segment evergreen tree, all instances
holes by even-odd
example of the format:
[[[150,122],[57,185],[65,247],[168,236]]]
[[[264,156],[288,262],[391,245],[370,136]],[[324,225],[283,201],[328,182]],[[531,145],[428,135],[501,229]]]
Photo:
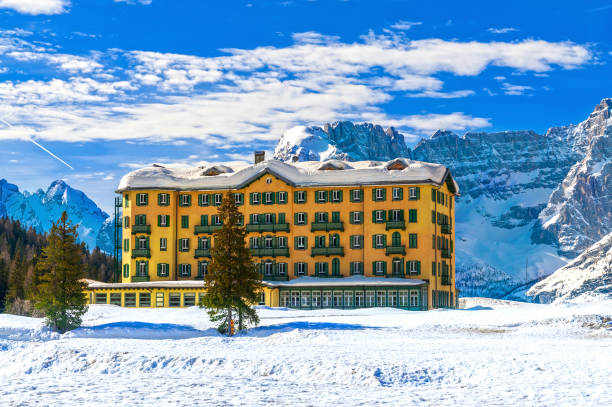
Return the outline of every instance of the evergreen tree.
[[[0,312],[5,310],[5,299],[8,288],[9,268],[4,259],[0,258]]]
[[[37,266],[38,283],[36,287],[35,306],[45,313],[47,326],[62,333],[80,326],[82,316],[87,310],[87,301],[84,292],[87,283],[81,280],[85,277],[83,265],[81,261],[81,247],[77,242],[77,227],[71,224],[65,211],[64,211],[59,221],[54,223],[48,237],[48,246],[44,249],[40,260]]]
[[[223,224],[222,228],[214,233],[214,245],[211,249],[211,261],[205,280],[206,293],[201,305],[209,309],[208,313],[213,322],[219,322],[218,330],[222,333],[230,333],[229,326],[234,314],[238,314],[239,321],[238,330],[246,328],[247,323],[255,325],[260,322],[255,309],[250,306],[259,299],[259,291],[262,287],[261,277],[252,260],[250,251],[246,244],[246,228],[239,226],[241,215],[235,203],[234,194],[229,192],[224,195],[218,211],[218,215]]]

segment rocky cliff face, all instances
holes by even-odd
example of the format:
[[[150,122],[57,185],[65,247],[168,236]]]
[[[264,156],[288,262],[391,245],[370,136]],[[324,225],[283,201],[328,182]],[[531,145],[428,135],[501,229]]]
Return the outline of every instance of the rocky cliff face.
[[[0,179],[0,216],[5,216],[17,220],[26,227],[31,227],[42,233],[50,230],[53,222],[58,220],[65,209],[71,222],[78,225],[79,239],[91,249],[98,246],[103,250],[110,253],[114,243],[107,236],[114,236],[109,230],[112,226],[112,219],[81,191],[73,189],[63,181],[59,180],[52,183],[46,191],[39,190],[33,194],[26,192],[20,192],[18,186],[8,183],[5,179]]]
[[[603,300],[602,299],[612,300],[612,232],[592,246],[575,259],[532,287],[526,294],[536,301],[544,303],[576,301]]]
[[[391,128],[386,131],[369,124],[351,126],[343,123],[307,128],[308,137],[295,137],[305,132],[291,130],[282,138],[275,152],[275,158],[283,160],[324,160],[329,158],[386,160],[401,156],[418,160],[442,163],[449,167],[460,186],[462,194],[456,208],[457,286],[465,294],[499,297],[528,282],[538,280],[551,273],[610,231],[612,206],[610,187],[612,179],[609,161],[612,126],[610,119],[611,99],[604,99],[587,120],[577,125],[551,128],[543,135],[530,131],[511,131],[492,133],[470,132],[460,136],[449,131],[439,130],[427,139],[423,139],[411,151],[403,143],[403,137]],[[351,137],[339,137],[337,128],[360,129],[350,133]]]

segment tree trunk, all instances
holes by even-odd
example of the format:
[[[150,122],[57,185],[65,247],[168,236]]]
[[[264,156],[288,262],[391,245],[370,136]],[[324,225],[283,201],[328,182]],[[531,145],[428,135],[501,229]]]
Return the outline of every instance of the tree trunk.
[[[227,310],[227,315],[228,319],[227,324],[227,328],[228,336],[232,336],[232,331],[231,327],[232,319],[232,311],[231,307],[228,307]]]

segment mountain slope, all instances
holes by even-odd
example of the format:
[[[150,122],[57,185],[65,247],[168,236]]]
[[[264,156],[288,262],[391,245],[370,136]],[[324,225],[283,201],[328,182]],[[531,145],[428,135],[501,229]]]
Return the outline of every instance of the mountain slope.
[[[581,255],[540,282],[534,285],[526,294],[538,302],[547,303],[554,302],[579,301],[597,299],[612,299],[612,232],[585,251]]]
[[[54,181],[46,191],[39,190],[32,194],[26,191],[21,193],[16,185],[10,184],[4,179],[0,179],[0,217],[8,217],[18,221],[25,227],[31,227],[40,233],[47,232],[51,229],[52,223],[61,217],[61,213],[65,210],[73,223],[78,223],[79,239],[91,249],[98,246],[103,250],[110,253],[112,249],[112,239],[108,239],[107,235],[113,236],[109,229],[113,227],[111,217],[103,211],[81,191],[74,189],[61,180]]]
[[[405,144],[401,135],[391,128],[386,130],[371,124],[350,125],[345,122],[316,127],[291,128],[281,139],[275,151],[275,158],[283,160],[323,160],[333,158],[353,160],[386,160],[402,156],[418,160],[441,163],[450,168],[461,189],[462,196],[457,200],[456,217],[457,287],[466,295],[501,296],[526,283],[549,275],[602,236],[611,227],[612,205],[610,166],[612,126],[610,119],[611,99],[604,99],[584,122],[577,125],[550,128],[544,135],[529,131],[511,131],[491,133],[469,132],[462,136],[443,130],[436,131],[430,138],[421,140],[411,151]],[[338,128],[360,130],[350,133],[352,137],[338,137]],[[563,183],[576,186],[569,198]]]

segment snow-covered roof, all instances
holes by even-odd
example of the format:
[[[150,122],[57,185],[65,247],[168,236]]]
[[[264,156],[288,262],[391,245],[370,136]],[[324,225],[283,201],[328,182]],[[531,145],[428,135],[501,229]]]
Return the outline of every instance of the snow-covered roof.
[[[253,165],[217,165],[206,168],[223,169],[215,176],[201,167],[185,167],[165,166],[157,164],[130,172],[121,179],[117,192],[139,189],[205,190],[240,188],[267,173],[273,174],[293,186],[342,186],[396,184],[423,184],[428,183],[440,185],[448,181],[458,194],[459,189],[446,167],[440,164],[429,163],[402,158],[389,161],[361,161],[351,162],[331,159],[329,163],[318,161],[308,161],[289,163],[276,160],[269,160]],[[389,169],[398,161],[402,162],[404,169]]]
[[[266,281],[265,284],[270,287],[285,287],[289,288],[302,287],[315,287],[324,286],[328,287],[369,286],[375,287],[382,286],[420,286],[426,284],[426,281],[418,279],[392,278],[378,277],[355,276],[340,278],[326,278],[306,276],[287,281]]]
[[[200,280],[163,281],[136,282],[130,283],[108,283],[92,280],[86,280],[89,289],[119,289],[142,288],[204,288],[204,281]]]

